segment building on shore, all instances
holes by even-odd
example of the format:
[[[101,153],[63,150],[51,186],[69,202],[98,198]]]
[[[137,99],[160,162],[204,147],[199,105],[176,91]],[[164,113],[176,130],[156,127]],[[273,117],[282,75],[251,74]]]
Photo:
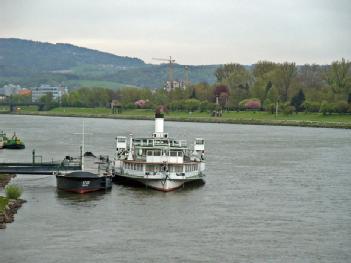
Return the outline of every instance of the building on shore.
[[[165,89],[168,93],[169,92],[171,91],[179,88],[184,89],[186,88],[185,82],[181,80],[179,81],[180,80],[175,80],[171,82],[168,80],[167,80],[164,85],[164,91]],[[173,85],[170,84],[173,82]]]
[[[38,87],[32,88],[32,102],[36,102],[39,101],[40,98],[50,93],[52,94],[53,98],[53,100],[59,101],[63,95],[67,93],[68,92],[67,87],[52,86],[48,85],[45,84]]]
[[[32,95],[32,91],[29,89],[23,88],[19,90],[15,93],[22,96],[30,96]]]
[[[20,85],[10,84],[6,84],[8,85],[4,85],[1,89],[0,87],[0,95],[5,96],[3,97],[8,97],[15,94],[20,90],[21,90],[21,86]]]

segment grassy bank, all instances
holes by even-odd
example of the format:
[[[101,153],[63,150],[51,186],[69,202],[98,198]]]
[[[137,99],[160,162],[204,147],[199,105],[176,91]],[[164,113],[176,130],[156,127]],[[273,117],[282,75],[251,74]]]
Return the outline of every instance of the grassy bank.
[[[318,113],[301,113],[288,115],[280,114],[277,117],[273,114],[266,112],[225,112],[222,117],[211,117],[209,113],[205,112],[171,112],[166,114],[165,119],[171,121],[203,122],[218,123],[249,124],[266,125],[298,126],[315,127],[344,128],[351,128],[351,115],[343,114],[335,114],[325,115]],[[106,108],[79,108],[63,107],[55,108],[49,111],[44,111],[40,112],[31,106],[27,108],[23,108],[16,114],[27,114],[34,115],[55,116],[88,117],[126,119],[153,119],[154,114],[154,110],[136,109],[123,111],[121,114],[112,114],[110,109]]]
[[[0,197],[0,214],[4,212],[5,208],[7,205],[9,200],[8,199],[8,198],[1,196]]]

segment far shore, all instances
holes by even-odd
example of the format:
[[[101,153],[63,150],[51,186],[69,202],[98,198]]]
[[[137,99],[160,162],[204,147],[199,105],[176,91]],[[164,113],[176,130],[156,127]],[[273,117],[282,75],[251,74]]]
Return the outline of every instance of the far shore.
[[[208,113],[202,112],[195,112],[191,113],[185,112],[171,112],[165,115],[166,121],[187,122],[216,123],[237,124],[260,125],[287,126],[309,127],[328,128],[336,128],[351,129],[351,115],[337,114],[329,115],[325,116],[318,113],[301,113],[289,115],[285,115],[280,113],[276,119],[275,115],[265,112],[232,112],[224,113],[222,117],[211,117]],[[57,108],[50,111],[41,111],[25,110],[13,113],[5,112],[1,112],[4,114],[27,115],[42,116],[65,117],[105,118],[110,119],[148,120],[154,119],[154,114],[152,110],[126,110],[119,114],[112,114],[109,109],[101,108]]]

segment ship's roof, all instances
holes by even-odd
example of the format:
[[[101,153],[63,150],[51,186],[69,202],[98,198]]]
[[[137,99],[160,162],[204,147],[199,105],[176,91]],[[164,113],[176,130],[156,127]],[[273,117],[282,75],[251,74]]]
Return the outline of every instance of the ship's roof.
[[[82,179],[87,178],[98,178],[100,177],[96,174],[90,172],[84,171],[75,171],[64,175],[64,177],[71,178],[78,178]]]

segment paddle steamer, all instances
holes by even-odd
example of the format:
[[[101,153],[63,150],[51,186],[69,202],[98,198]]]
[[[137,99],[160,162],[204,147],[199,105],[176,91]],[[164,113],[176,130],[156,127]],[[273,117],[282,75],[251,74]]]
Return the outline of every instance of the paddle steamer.
[[[132,134],[129,137],[121,136],[116,137],[116,149],[114,165],[114,180],[121,181],[134,181],[139,182],[149,187],[163,191],[170,191],[180,187],[189,182],[199,180],[203,181],[205,176],[204,172],[205,170],[205,143],[203,138],[196,138],[193,149],[188,148],[186,140],[179,140],[171,138],[164,131],[164,113],[162,107],[155,112],[155,131],[151,137],[133,138]]]

